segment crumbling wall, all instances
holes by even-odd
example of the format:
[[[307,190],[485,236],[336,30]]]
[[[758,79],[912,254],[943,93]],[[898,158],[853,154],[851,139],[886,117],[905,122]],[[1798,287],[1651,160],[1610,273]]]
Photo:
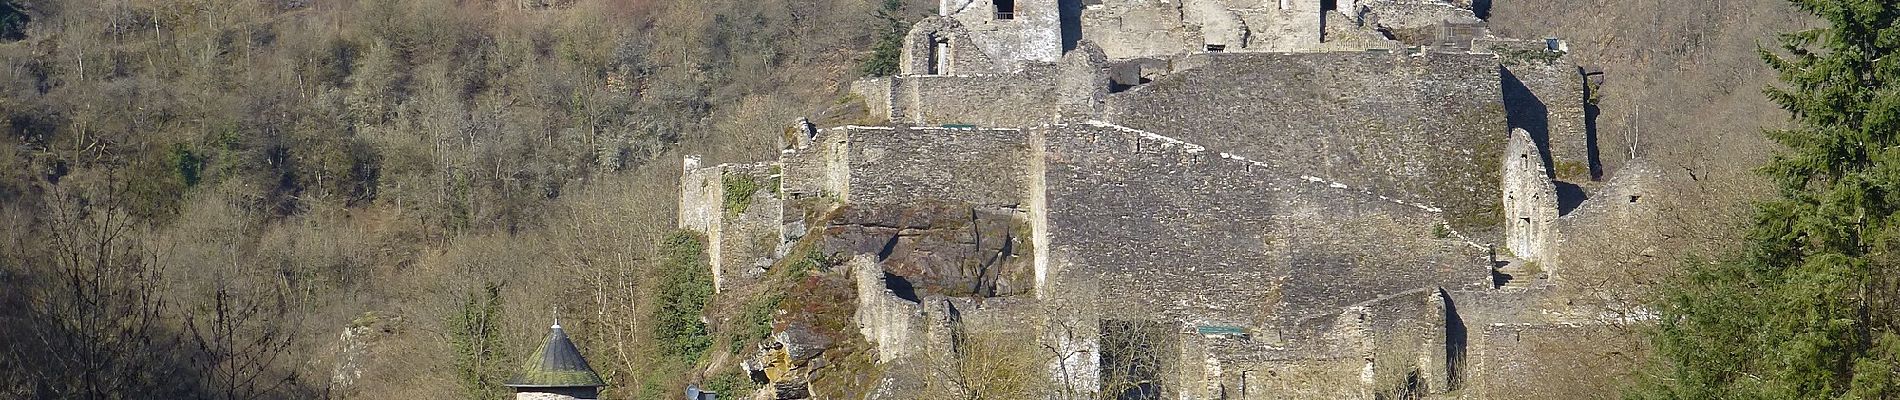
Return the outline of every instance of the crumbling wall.
[[[1554,231],[1559,210],[1557,196],[1537,146],[1530,137],[1529,133],[1521,129],[1511,131],[1507,147],[1507,154],[1503,159],[1503,195],[1501,199],[1504,205],[1505,223],[1505,246],[1515,258],[1540,264],[1548,271],[1556,268],[1550,248],[1554,240]]]
[[[1695,237],[1679,231],[1680,225],[1663,211],[1686,206],[1675,191],[1662,188],[1686,187],[1685,179],[1643,159],[1634,159],[1618,169],[1608,182],[1575,210],[1556,221],[1556,258],[1562,260],[1563,268],[1553,279],[1569,300],[1562,304],[1560,317],[1567,321],[1588,322],[1613,322],[1654,318],[1652,312],[1643,307],[1647,288],[1675,269],[1679,260],[1662,250],[1677,247],[1666,241]]]
[[[1498,65],[1491,55],[1451,54],[1402,55],[1356,52],[1352,53],[1278,53],[1212,54],[1205,66],[1181,71],[1109,97],[1107,112],[1111,122],[1172,136],[1260,161],[1282,174],[1319,176],[1400,199],[1443,208],[1456,228],[1484,228],[1498,224],[1498,160],[1502,157],[1505,114],[1499,99]]]
[[[1563,57],[1563,53],[1550,51],[1544,40],[1518,40],[1485,38],[1473,41],[1472,51],[1497,54],[1501,63],[1502,95],[1510,128],[1527,130],[1539,147],[1544,150],[1544,161],[1551,169],[1557,179],[1571,182],[1596,181],[1600,165],[1586,119],[1585,81],[1580,68]]]
[[[1202,50],[1199,32],[1188,30],[1182,18],[1181,3],[1146,0],[1104,0],[1099,3],[1086,6],[1081,16],[1081,27],[1082,39],[1098,44],[1110,59],[1126,59],[1144,57],[1165,56]]]
[[[1425,207],[1379,196],[1316,177],[1286,176],[1286,172],[1166,137],[1103,124],[1059,125],[1047,130],[1046,181],[1051,253],[1051,282],[1096,281],[1102,288],[1116,288],[1095,299],[1106,310],[1203,324],[1261,326],[1274,319],[1340,307],[1420,287],[1463,287],[1483,285],[1489,274],[1482,250],[1444,232],[1442,215]]]
[[[964,24],[955,19],[943,17],[928,17],[913,24],[906,36],[900,58],[900,74],[905,76],[918,75],[982,75],[1015,70],[1012,66],[998,64],[998,53],[986,52],[979,41]]]
[[[920,348],[921,340],[915,336],[923,332],[925,325],[925,317],[920,303],[900,298],[887,287],[883,269],[878,263],[875,255],[860,254],[853,257],[844,265],[852,274],[857,290],[857,308],[854,319],[861,333],[877,350],[878,362],[886,363],[908,357]]]
[[[785,242],[782,229],[784,204],[777,183],[780,178],[778,165],[774,163],[742,164],[724,164],[708,167],[698,167],[698,156],[687,156],[682,177],[677,227],[702,233],[707,237],[707,250],[715,291],[721,291],[734,284],[744,284],[756,280],[777,256],[778,248]],[[742,204],[727,204],[728,191],[740,185],[728,185],[742,180],[748,182],[753,190]]]
[[[1363,25],[1373,27],[1388,33],[1397,40],[1409,45],[1423,45],[1432,44],[1439,36],[1441,24],[1448,21],[1458,23],[1483,23],[1469,8],[1441,0],[1359,0],[1357,13]]]
[[[1009,19],[999,18],[994,0],[941,0],[939,14],[960,21],[981,50],[996,61],[999,71],[1014,71],[1024,62],[1054,62],[1061,56],[1063,49],[1061,18],[1061,8],[1058,0],[1013,0],[1016,9]]]
[[[1494,399],[1545,399],[1557,396],[1568,398],[1618,398],[1623,388],[1605,382],[1630,382],[1628,374],[1639,369],[1645,358],[1645,346],[1639,328],[1618,325],[1515,324],[1495,324],[1476,328],[1469,361],[1473,375],[1468,376],[1467,389],[1473,398]]]
[[[1453,389],[1453,360],[1462,353],[1462,337],[1455,335],[1447,321],[1447,299],[1437,288],[1420,288],[1363,302],[1337,311],[1318,314],[1293,322],[1281,332],[1265,331],[1247,337],[1209,336],[1202,339],[1211,363],[1218,363],[1219,376],[1207,377],[1218,384],[1210,386],[1204,398],[1251,399],[1407,398],[1399,393],[1408,390],[1415,394],[1443,393]]]

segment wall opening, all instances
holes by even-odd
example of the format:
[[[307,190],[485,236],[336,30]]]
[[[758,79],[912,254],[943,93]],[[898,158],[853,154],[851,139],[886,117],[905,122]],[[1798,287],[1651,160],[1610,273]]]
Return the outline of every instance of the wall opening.
[[[1205,44],[1205,50],[1209,52],[1224,52],[1226,46],[1222,44]]]
[[[1000,20],[1010,20],[1014,19],[1016,10],[1014,0],[994,0],[995,12],[995,19]]]
[[[934,38],[929,53],[926,75],[948,75],[950,72],[950,44],[948,39],[942,38]]]
[[[1174,373],[1167,359],[1179,356],[1179,348],[1172,327],[1154,321],[1102,320],[1100,324],[1100,390],[1111,398],[1122,400],[1158,400],[1169,398],[1172,391],[1161,384]]]
[[[1320,3],[1321,12],[1323,13],[1337,10],[1338,6],[1337,0],[1321,0]]]
[[[1629,203],[1638,203],[1640,199],[1641,195],[1633,195],[1629,196]]]

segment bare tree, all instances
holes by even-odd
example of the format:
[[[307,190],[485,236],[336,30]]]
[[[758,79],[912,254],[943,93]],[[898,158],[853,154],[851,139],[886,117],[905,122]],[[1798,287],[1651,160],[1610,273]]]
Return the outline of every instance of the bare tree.
[[[164,269],[138,233],[142,228],[127,210],[129,184],[110,171],[93,176],[68,176],[60,184],[47,184],[50,194],[45,217],[34,232],[47,238],[37,248],[23,249],[26,276],[33,277],[18,288],[26,305],[18,320],[6,322],[20,324],[19,337],[6,339],[4,357],[33,380],[35,397],[91,399],[147,397],[170,397],[190,381],[173,371],[178,343],[163,332],[167,303],[160,290]]]

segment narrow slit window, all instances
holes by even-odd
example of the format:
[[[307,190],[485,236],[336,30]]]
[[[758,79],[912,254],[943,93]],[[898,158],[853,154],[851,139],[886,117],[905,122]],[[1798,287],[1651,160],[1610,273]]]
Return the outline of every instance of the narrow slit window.
[[[933,41],[929,54],[927,75],[946,75],[950,73],[949,69],[950,61],[950,45],[948,39],[938,39]]]
[[[1209,52],[1224,52],[1226,46],[1222,44],[1205,44],[1205,50]]]
[[[1015,4],[1015,0],[994,0],[994,4],[996,12],[995,19],[1000,20],[1014,20],[1016,9]]]

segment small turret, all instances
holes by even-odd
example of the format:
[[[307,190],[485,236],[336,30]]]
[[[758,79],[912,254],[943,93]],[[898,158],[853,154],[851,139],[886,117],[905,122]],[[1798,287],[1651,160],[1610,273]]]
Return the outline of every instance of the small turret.
[[[605,382],[588,364],[580,352],[565,334],[558,322],[551,326],[551,331],[544,344],[523,363],[514,376],[504,384],[516,390],[516,400],[590,400],[597,399],[600,387],[605,386]]]

